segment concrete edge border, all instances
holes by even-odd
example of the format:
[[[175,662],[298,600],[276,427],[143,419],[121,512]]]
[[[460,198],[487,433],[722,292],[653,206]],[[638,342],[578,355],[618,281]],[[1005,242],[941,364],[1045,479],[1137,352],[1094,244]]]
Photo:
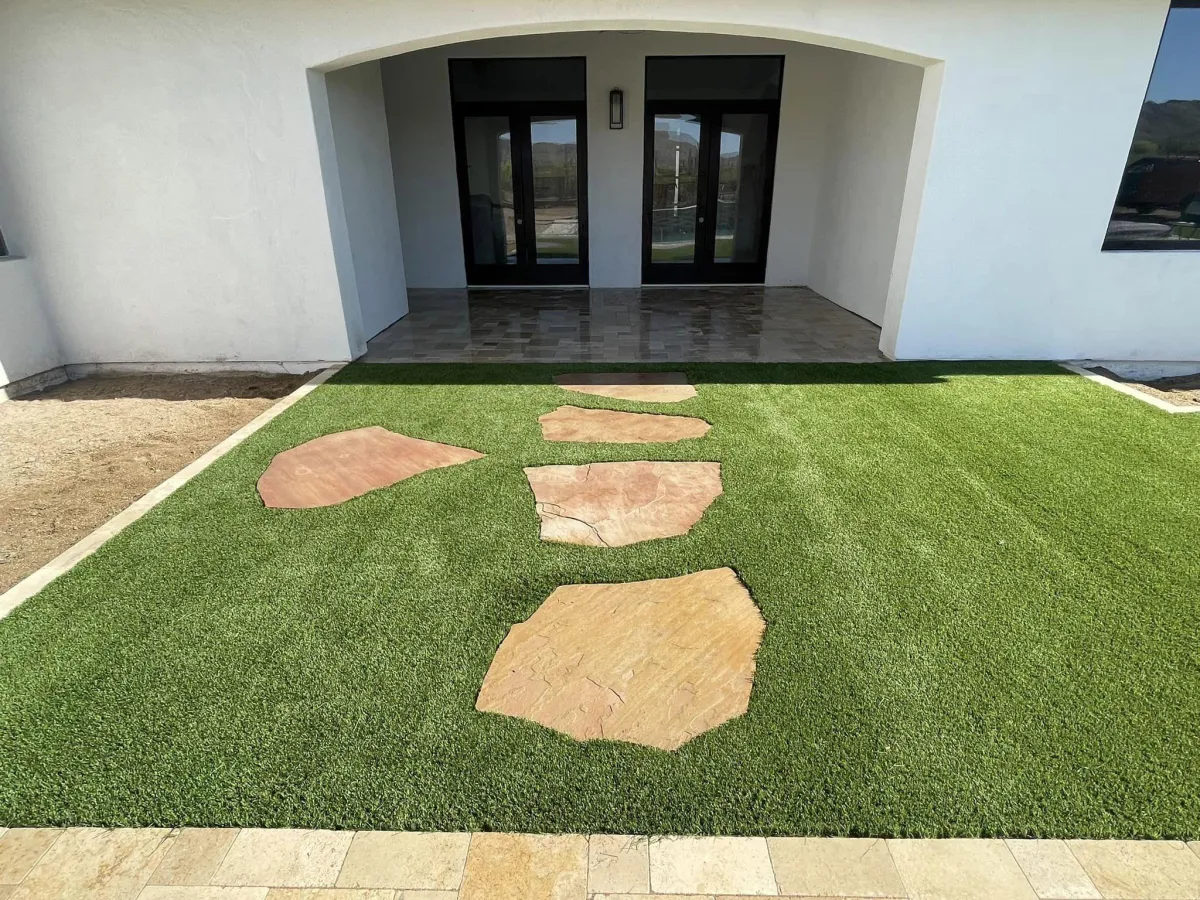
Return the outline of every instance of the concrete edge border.
[[[1185,414],[1200,413],[1200,407],[1182,407],[1171,404],[1159,398],[1080,366],[1071,363],[1059,362],[1061,367],[1094,382],[1104,385],[1118,392],[1142,401],[1162,411],[1172,414]]]
[[[248,423],[143,496],[48,563],[22,580],[0,596],[0,619],[4,618],[21,604],[96,551],[106,542],[145,514],[201,472],[339,372],[348,363],[338,363],[324,370],[264,411]]]
[[[35,393],[70,381],[66,366],[59,366],[10,382],[0,387],[0,403]]]

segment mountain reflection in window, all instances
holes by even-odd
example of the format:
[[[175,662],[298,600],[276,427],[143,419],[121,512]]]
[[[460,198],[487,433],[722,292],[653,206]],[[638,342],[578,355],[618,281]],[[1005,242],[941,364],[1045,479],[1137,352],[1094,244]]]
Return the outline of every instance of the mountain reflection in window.
[[[1169,12],[1160,48],[1106,236],[1104,249],[1200,249],[1200,0],[1175,0]]]

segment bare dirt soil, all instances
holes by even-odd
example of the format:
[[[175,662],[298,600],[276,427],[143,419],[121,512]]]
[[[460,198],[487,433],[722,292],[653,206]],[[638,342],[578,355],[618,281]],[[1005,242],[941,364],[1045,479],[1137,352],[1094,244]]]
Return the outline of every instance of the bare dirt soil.
[[[1146,382],[1141,382],[1125,379],[1102,367],[1095,367],[1093,371],[1128,385],[1138,390],[1156,397],[1174,405],[1184,407],[1200,407],[1200,374],[1164,378]]]
[[[160,375],[86,378],[0,404],[0,593],[11,587],[302,384],[309,376],[237,375]]]

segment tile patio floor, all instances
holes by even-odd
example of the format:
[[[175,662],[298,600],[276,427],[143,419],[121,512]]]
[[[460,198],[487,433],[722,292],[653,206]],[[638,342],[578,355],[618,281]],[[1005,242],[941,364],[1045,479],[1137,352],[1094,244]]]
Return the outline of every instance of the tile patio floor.
[[[1068,900],[1072,898],[1124,898],[1128,900],[1192,900],[1200,897],[1200,844],[1174,841],[914,840],[698,837],[650,838],[615,836],[402,833],[239,829],[0,829],[0,899],[45,900],[52,898],[106,898],[110,900],[580,900],[648,898],[744,898],[749,896],[895,898],[927,900]]]
[[[366,362],[710,362],[870,362],[885,359],[879,351],[880,328],[805,288],[705,287],[697,288],[482,290],[410,290],[410,314],[368,342]]]

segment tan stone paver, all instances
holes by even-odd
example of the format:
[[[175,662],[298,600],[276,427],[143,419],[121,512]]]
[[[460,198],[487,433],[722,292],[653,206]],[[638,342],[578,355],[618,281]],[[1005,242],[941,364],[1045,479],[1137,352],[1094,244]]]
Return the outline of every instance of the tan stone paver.
[[[905,896],[905,889],[884,840],[877,839],[827,838],[770,838],[767,842],[779,889],[784,894],[893,898]]]
[[[458,891],[414,890],[401,891],[396,895],[395,900],[458,900],[459,895]]]
[[[595,547],[614,547],[687,534],[701,519],[709,507],[723,492],[720,462],[641,461],[601,462],[584,465],[550,465],[524,468],[540,521],[541,540]]]
[[[1037,900],[1035,893],[1003,840],[948,839],[944,840],[903,839],[887,841],[894,861],[910,897],[914,900]]]
[[[149,885],[208,885],[238,835],[238,829],[204,828],[184,828],[171,837],[163,860],[151,876]]]
[[[1101,898],[1101,894],[1063,840],[1007,840],[1007,844],[1040,900],[1093,900]]]
[[[477,833],[472,835],[463,882],[460,892],[460,900],[585,900],[587,885],[588,839],[580,835],[545,835]]]
[[[50,848],[62,833],[61,829],[15,828],[6,830],[0,837],[0,885],[16,884],[22,881],[30,871]]]
[[[766,841],[762,838],[724,837],[664,837],[651,839],[649,850],[652,892],[657,893],[775,896],[779,894]]]
[[[394,892],[390,890],[374,889],[312,888],[273,888],[268,892],[266,900],[394,900]]]
[[[688,381],[685,374],[677,372],[661,373],[588,373],[560,375],[555,377],[555,383],[566,390],[597,396],[630,401],[645,402],[676,403],[696,396],[696,390]]]
[[[553,442],[614,443],[669,443],[704,437],[712,427],[707,421],[693,417],[623,412],[604,409],[592,409],[569,406],[563,406],[539,417],[544,440]]]
[[[265,900],[269,892],[268,887],[237,887],[202,885],[148,885],[138,896],[137,900]]]
[[[645,893],[650,891],[648,839],[642,836],[594,835],[589,840],[589,867],[588,890],[593,893],[622,893],[626,894]]]
[[[169,829],[129,829],[71,828],[63,832],[10,896],[14,900],[44,900],[55,897],[85,897],[89,900],[134,900],[166,853]]]
[[[722,568],[674,578],[615,584],[569,585],[557,588],[526,622],[515,624],[499,648],[487,672],[475,705],[478,710],[528,719],[581,740],[603,739],[627,741],[671,751],[700,734],[747,712],[755,670],[755,656],[766,627],[760,612],[733,569]]]
[[[411,833],[401,832],[359,832],[354,836],[337,881],[337,887],[442,890],[457,890],[462,881],[470,839],[470,834]]]
[[[1115,900],[1200,900],[1200,859],[1181,841],[1109,841],[1071,840],[1066,843],[1103,896]]]
[[[213,884],[282,887],[333,887],[353,837],[353,832],[316,831],[289,829],[244,829],[238,835],[212,880]]]
[[[432,469],[456,465],[480,458],[484,455],[473,450],[398,434],[377,425],[320,436],[276,455],[258,482],[258,491],[265,506],[272,508],[301,509],[334,505]]]
[[[0,900],[6,900],[16,889],[17,885],[0,885]]]

